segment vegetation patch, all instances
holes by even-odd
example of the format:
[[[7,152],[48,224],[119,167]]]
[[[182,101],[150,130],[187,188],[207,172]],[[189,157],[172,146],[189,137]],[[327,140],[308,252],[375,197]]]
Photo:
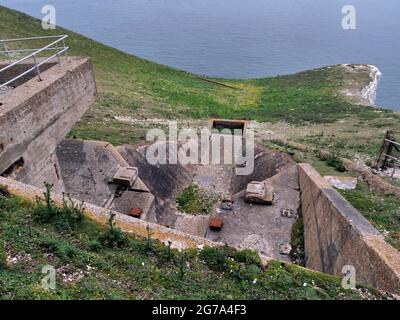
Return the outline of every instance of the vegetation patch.
[[[182,193],[178,195],[176,199],[178,210],[185,213],[194,215],[209,214],[212,209],[214,204],[219,200],[220,196],[214,193],[207,190],[201,188],[196,184],[192,183],[182,191]]]
[[[244,250],[240,250],[236,251],[234,255],[233,254],[234,259],[238,262],[244,263],[249,265],[252,264],[261,266],[261,259],[259,255],[256,251],[249,249],[242,249]]]
[[[152,118],[196,119],[219,118],[276,122],[280,121],[290,123],[297,126],[309,123],[332,123],[352,116],[361,122],[383,117],[392,117],[395,113],[366,106],[360,106],[346,99],[341,93],[349,78],[353,78],[355,74],[340,65],[301,72],[291,75],[257,79],[239,80],[204,78],[197,75],[154,63],[120,51],[60,27],[56,31],[42,29],[40,20],[28,16],[0,6],[1,25],[0,38],[12,38],[61,34],[69,34],[67,43],[71,48],[70,55],[91,57],[94,67],[99,93],[98,101],[74,128],[70,136],[81,138],[108,141],[114,144],[135,143],[143,138],[143,128],[134,128],[130,125],[121,123],[115,120],[115,116],[128,116],[135,114],[139,119]],[[365,71],[356,82],[362,84],[369,84],[369,74]],[[39,48],[44,45],[43,41],[34,41],[29,44]]]
[[[74,228],[60,230],[53,224],[32,218],[37,207],[16,197],[12,196],[4,199],[4,204],[0,209],[1,218],[0,229],[0,261],[4,261],[4,248],[11,248],[14,254],[22,253],[30,259],[19,259],[17,263],[0,268],[0,299],[170,299],[268,299],[382,299],[387,297],[372,289],[360,287],[355,290],[343,290],[339,278],[272,261],[267,267],[261,267],[255,253],[248,250],[238,251],[230,247],[184,250],[180,252],[153,240],[149,231],[150,244],[148,238],[126,237],[126,245],[101,245],[99,239],[110,229],[116,230],[110,224],[106,230],[84,217]],[[51,265],[57,270],[55,290],[46,290],[40,285],[43,275],[41,271],[44,265]]]
[[[4,249],[4,246],[1,242],[0,244],[0,270],[6,268],[7,264],[6,261],[7,257],[6,253]]]
[[[394,196],[390,196],[375,192],[370,191],[367,185],[363,182],[360,182],[355,190],[341,191],[341,194],[365,217],[384,235],[386,240],[398,250],[400,250],[400,200]]]
[[[106,247],[111,248],[120,248],[126,246],[129,242],[127,237],[120,229],[115,226],[115,222],[114,221],[115,215],[111,213],[108,223],[108,227],[107,231],[102,234],[99,238],[99,243]]]
[[[293,225],[291,235],[291,242],[292,250],[290,254],[291,258],[293,262],[299,265],[304,265],[305,252],[304,241],[304,223],[303,218],[301,214],[299,214],[294,224]]]
[[[38,197],[36,200],[36,205],[33,214],[34,220],[44,223],[49,223],[54,225],[57,229],[62,230],[69,230],[74,228],[82,221],[83,217],[83,202],[80,206],[75,205],[69,196],[63,195],[63,203],[61,207],[56,206],[54,202],[51,197],[51,192],[53,185],[46,183],[45,185],[44,200]]]

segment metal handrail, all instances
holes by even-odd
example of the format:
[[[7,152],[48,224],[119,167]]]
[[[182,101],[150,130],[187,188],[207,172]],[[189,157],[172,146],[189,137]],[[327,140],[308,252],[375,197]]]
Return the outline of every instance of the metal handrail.
[[[4,68],[0,69],[0,73],[1,73],[27,60],[32,58],[34,62],[34,66],[10,80],[0,85],[0,89],[6,86],[19,79],[27,74],[31,72],[36,71],[39,81],[42,81],[40,70],[40,66],[53,58],[57,57],[59,65],[61,62],[61,54],[65,53],[68,60],[68,53],[69,47],[65,46],[65,40],[69,35],[62,35],[60,36],[34,37],[30,38],[12,39],[0,40],[0,43],[5,44],[5,43],[23,41],[35,40],[46,39],[58,39],[41,48],[37,49],[26,49],[10,50],[0,51],[0,53],[6,53],[9,55],[15,52],[29,52],[33,51],[31,54],[16,61],[11,63]],[[45,51],[50,51],[55,49],[56,53],[55,54],[39,62],[37,55]],[[58,45],[60,42],[63,44],[60,48]]]

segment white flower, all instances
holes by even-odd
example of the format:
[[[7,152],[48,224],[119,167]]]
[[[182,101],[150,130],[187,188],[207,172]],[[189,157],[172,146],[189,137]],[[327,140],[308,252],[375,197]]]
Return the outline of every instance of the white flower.
[[[257,280],[258,279],[254,279],[253,282],[253,284],[256,284]]]
[[[306,281],[304,284],[303,282],[303,286],[306,287],[307,285]]]

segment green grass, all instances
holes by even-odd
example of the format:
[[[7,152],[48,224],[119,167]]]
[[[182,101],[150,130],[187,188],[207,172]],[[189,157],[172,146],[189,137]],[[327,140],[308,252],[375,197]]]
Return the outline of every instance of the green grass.
[[[60,230],[51,223],[40,222],[34,219],[34,205],[17,197],[0,197],[0,299],[170,299],[361,299],[367,295],[373,298],[383,298],[376,290],[364,288],[353,290],[342,290],[339,278],[272,261],[267,268],[262,267],[253,252],[239,252],[229,247],[218,249],[190,250],[179,252],[155,241],[149,246],[147,239],[129,238],[126,245],[110,248],[97,242],[107,231],[87,219],[83,219],[73,229]],[[41,271],[44,265],[52,265],[56,270],[56,290],[46,290],[42,288],[41,281],[44,276]]]
[[[292,75],[260,79],[242,80],[214,79],[215,81],[231,86],[227,87],[207,81],[196,75],[151,62],[122,52],[62,28],[58,28],[54,31],[46,31],[41,28],[38,20],[23,14],[0,6],[0,38],[11,38],[55,34],[69,34],[68,44],[73,55],[90,57],[93,61],[99,92],[98,101],[69,134],[78,138],[104,140],[115,144],[136,143],[144,134],[128,124],[117,123],[113,118],[118,114],[142,119],[149,117],[172,119],[192,118],[203,119],[210,117],[241,119],[249,119],[261,121],[284,121],[298,125],[307,122],[325,123],[335,121],[351,115],[366,119],[377,117],[372,108],[354,105],[347,102],[338,94],[349,75],[339,66],[302,72]],[[368,77],[362,74],[357,76],[362,81],[366,81]],[[384,115],[392,112],[383,110]],[[31,43],[38,46],[42,43]]]
[[[195,215],[204,214],[210,214],[214,204],[218,201],[219,197],[218,194],[216,194],[207,190],[203,189],[196,184],[193,183],[188,186],[178,195],[176,199],[178,210],[185,213]]]
[[[394,196],[389,196],[379,193],[370,191],[364,182],[360,182],[355,190],[341,191],[342,195],[385,236],[386,241],[393,245],[396,249],[400,250],[400,200]]]

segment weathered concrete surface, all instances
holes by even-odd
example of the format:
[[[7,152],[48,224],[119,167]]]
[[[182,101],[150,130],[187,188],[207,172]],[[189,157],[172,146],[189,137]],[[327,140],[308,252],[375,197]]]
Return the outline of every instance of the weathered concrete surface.
[[[19,86],[6,95],[0,97],[0,143],[2,147],[0,151],[0,173],[4,173],[13,163],[23,158],[23,166],[7,175],[23,182],[36,185],[42,185],[43,181],[37,179],[41,176],[49,182],[54,182],[62,188],[62,182],[51,178],[58,176],[57,164],[54,153],[57,145],[96,99],[96,87],[93,69],[90,60],[82,58],[71,58],[70,62],[54,66],[42,73],[43,81],[38,82],[36,78],[32,78]]]
[[[60,168],[66,191],[74,198],[100,206],[107,207],[111,202],[118,187],[116,184],[109,183],[120,166],[127,164],[112,152],[112,147],[109,143],[97,141],[92,141],[72,140],[66,139],[61,142],[57,148],[57,155],[60,164]]]
[[[352,190],[356,188],[357,186],[357,178],[352,177],[338,176],[324,176],[324,179],[328,181],[334,188],[342,190]]]
[[[357,211],[338,193],[334,190],[328,182],[323,178],[309,164],[299,164],[299,180],[301,192],[301,200],[304,223],[305,247],[305,255],[306,267],[316,270],[337,275],[342,275],[342,268],[346,265],[354,265],[356,272],[356,282],[368,285],[390,292],[400,294],[400,252],[395,249],[385,242],[383,236]]]
[[[122,167],[128,167],[128,164],[121,156],[112,145],[106,142],[96,141],[87,141],[64,139],[57,148],[57,155],[60,165],[60,170],[65,186],[65,191],[73,197],[82,201],[117,211],[124,214],[129,214],[132,208],[141,208],[143,211],[142,219],[150,221],[155,221],[154,212],[154,197],[140,178],[137,178],[132,187],[122,186],[112,183],[115,173]]]
[[[279,254],[279,245],[290,242],[292,226],[295,221],[294,217],[292,218],[286,218],[281,216],[281,209],[291,209],[296,213],[299,206],[299,191],[297,167],[296,165],[264,181],[267,186],[272,188],[276,191],[277,195],[273,205],[250,204],[245,202],[245,189],[231,197],[234,202],[232,211],[222,210],[215,216],[222,218],[224,225],[221,231],[216,232],[208,229],[206,238],[215,241],[220,241],[237,248],[248,248],[256,250],[266,256],[282,260],[290,261],[289,257]]]
[[[261,181],[271,177],[282,171],[286,170],[292,166],[295,166],[295,162],[289,155],[279,152],[274,151],[263,147],[256,146],[255,149],[254,165],[254,169],[252,173],[248,175],[242,176],[238,176],[234,175],[230,183],[230,190],[232,194],[234,194],[243,190],[246,189],[248,183],[252,181]]]
[[[31,61],[27,61],[18,64],[0,73],[0,84],[5,83],[33,67],[35,65]],[[13,88],[17,87],[26,82],[34,78],[38,81],[37,75],[35,71],[29,73],[17,80],[8,85]],[[42,73],[57,64],[54,62],[49,62],[40,66],[40,72]],[[17,60],[10,61],[0,61],[0,69],[6,67]]]
[[[138,192],[130,190],[126,190],[120,197],[114,197],[114,198],[109,208],[115,211],[125,214],[129,214],[133,208],[138,208],[142,209],[143,213],[140,218],[141,219],[150,222],[156,223],[155,214],[155,197],[151,193],[147,192]]]
[[[151,165],[146,158],[147,145],[137,147],[130,145],[126,145],[116,148],[121,155],[127,162],[130,166],[137,167],[139,171],[139,176],[152,193],[156,198],[155,203],[156,221],[161,224],[167,226],[174,226],[176,217],[175,197],[192,181],[194,173],[193,166],[189,165],[184,166],[180,164],[167,164]],[[169,156],[169,148],[166,155]]]

